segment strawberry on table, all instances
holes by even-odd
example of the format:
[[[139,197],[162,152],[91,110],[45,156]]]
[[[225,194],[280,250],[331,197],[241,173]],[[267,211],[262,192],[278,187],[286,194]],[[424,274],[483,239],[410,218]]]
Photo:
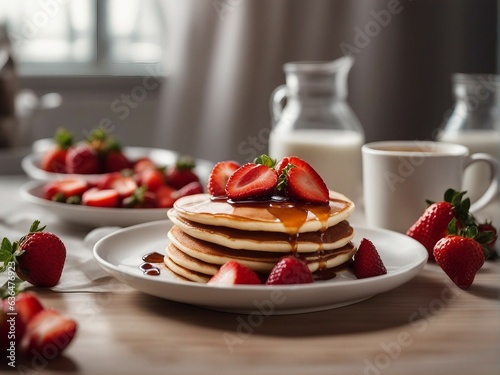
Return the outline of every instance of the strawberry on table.
[[[359,279],[377,276],[382,275],[387,273],[385,266],[374,244],[369,240],[364,237],[361,241],[356,253],[355,253],[352,265],[355,276]]]
[[[435,245],[433,251],[434,257],[437,263],[454,283],[459,287],[463,289],[469,288],[473,282],[477,271],[483,266],[485,259],[485,252],[481,243],[477,241],[478,237],[478,231],[476,226],[470,226],[464,229],[460,229],[456,228],[456,221],[454,218],[449,226],[448,235],[438,241]],[[490,240],[492,236],[482,237],[486,243]]]
[[[209,176],[207,185],[207,189],[209,194],[214,197],[222,197],[226,195],[226,191],[225,190],[227,182],[229,178],[240,166],[238,162],[232,161],[223,161],[217,163],[213,168]]]
[[[20,318],[26,325],[32,318],[44,309],[43,305],[35,294],[31,292],[22,292],[16,296],[15,302],[15,306],[17,313],[18,318]]]
[[[487,258],[490,259],[494,259],[499,256],[497,255],[495,247],[498,235],[497,233],[497,229],[494,227],[490,221],[485,221],[484,223],[478,224],[478,230],[479,234],[484,233],[488,234],[489,233],[490,238],[484,245],[488,251],[489,255]]]
[[[26,327],[26,332],[22,340],[21,345],[22,349],[30,355],[43,355],[50,350],[51,356],[55,357],[63,352],[72,341],[77,332],[77,323],[72,319],[59,313],[54,309],[50,308],[42,311],[32,318]]]
[[[188,184],[195,181],[199,181],[199,177],[197,175],[194,171],[195,165],[195,160],[188,156],[182,156],[177,159],[175,164],[172,165],[167,168],[166,173],[167,183],[175,189],[179,189]]]
[[[452,219],[456,218],[459,226],[467,226],[473,219],[469,213],[470,199],[468,198],[462,201],[465,192],[457,192],[452,189],[448,189],[444,195],[444,201],[431,203],[419,219],[409,228],[406,234],[423,244],[429,254],[429,260],[434,260],[433,250],[435,243],[448,234],[448,226]]]
[[[66,157],[68,150],[73,144],[73,135],[69,132],[64,129],[59,129],[54,136],[55,144],[52,148],[46,151],[43,156],[41,162],[41,168],[46,171],[50,172],[61,173],[66,173]]]
[[[46,227],[39,227],[40,221],[35,221],[30,228],[29,233],[24,236],[18,241],[12,243],[8,238],[4,238],[1,245],[1,250],[3,265],[0,272],[4,271],[6,266],[9,262],[14,261],[16,265],[16,272],[20,279],[27,281],[35,286],[44,287],[50,287],[54,286],[59,282],[65,262],[66,256],[66,249],[64,244],[58,236],[52,233],[43,231]]]
[[[266,285],[279,285],[294,284],[313,283],[313,275],[306,263],[294,256],[286,256],[281,259],[272,269],[266,281]]]
[[[230,286],[240,284],[248,284],[252,285],[261,284],[261,282],[258,276],[254,271],[247,267],[235,261],[229,261],[220,267],[219,271],[208,281],[207,285],[222,286]]]

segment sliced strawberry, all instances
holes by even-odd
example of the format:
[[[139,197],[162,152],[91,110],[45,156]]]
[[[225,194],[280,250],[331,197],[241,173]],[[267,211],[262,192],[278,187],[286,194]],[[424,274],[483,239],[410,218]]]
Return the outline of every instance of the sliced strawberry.
[[[238,284],[252,284],[250,285],[262,284],[259,278],[255,272],[249,268],[234,261],[229,261],[220,267],[219,271],[209,280],[207,284],[217,286],[230,286]]]
[[[22,292],[16,296],[15,305],[16,310],[19,318],[26,324],[36,315],[44,309],[42,304],[35,294],[28,292]]]
[[[240,167],[239,163],[232,161],[223,161],[216,164],[213,168],[209,176],[208,180],[207,189],[209,194],[214,197],[222,197],[226,195],[226,191],[225,190],[227,182],[230,176]]]
[[[140,174],[141,185],[146,186],[147,190],[153,192],[157,190],[161,186],[165,184],[165,174],[160,171],[161,170],[155,169],[147,169]]]
[[[229,198],[235,201],[249,199],[265,199],[271,197],[278,182],[278,176],[275,170],[265,165],[251,163],[247,163],[235,171],[229,178],[226,187],[226,193]]]
[[[67,178],[69,179],[60,180],[49,182],[44,185],[43,191],[44,198],[52,200],[56,194],[60,194],[66,199],[72,196],[81,196],[89,187],[88,182],[82,179],[78,178]]]
[[[353,264],[352,265],[355,276],[359,279],[377,276],[382,275],[387,273],[385,266],[375,246],[370,240],[363,238],[361,241],[353,260]]]
[[[137,160],[133,163],[133,167],[132,167],[135,174],[140,174],[144,171],[148,169],[156,169],[157,167],[153,161],[153,160],[147,157],[144,157]]]
[[[124,198],[132,195],[137,188],[138,187],[134,178],[130,177],[120,176],[112,181],[110,184],[110,188],[116,190],[122,199],[123,198]]]
[[[184,186],[180,189],[173,192],[172,194],[172,198],[176,200],[182,197],[190,195],[199,194],[203,193],[203,187],[200,182],[196,181],[194,181]]]
[[[158,188],[155,193],[156,193],[157,204],[159,208],[169,208],[173,207],[173,205],[176,199],[172,197],[172,195],[176,190],[169,186],[165,185],[163,185]]]
[[[275,265],[267,278],[266,285],[277,285],[294,284],[313,283],[313,277],[312,273],[305,262],[302,261],[296,257],[291,256],[284,257]]]
[[[157,202],[156,194],[150,191],[146,190],[145,186],[141,186],[134,191],[133,194],[127,197],[122,200],[121,206],[127,208],[154,208],[158,207]]]
[[[91,188],[85,192],[82,196],[82,204],[84,205],[98,207],[117,207],[119,204],[120,197],[118,192],[114,189],[106,189],[100,190],[97,188]]]
[[[30,355],[44,355],[44,353],[50,353],[51,356],[55,357],[61,354],[72,341],[77,331],[77,324],[74,320],[62,315],[56,310],[49,308],[38,313],[28,324],[21,345],[22,349]]]
[[[285,168],[282,173],[286,173],[286,186],[285,188],[286,194],[290,199],[307,202],[325,204],[329,202],[329,192],[325,183],[319,174],[305,161],[297,157],[293,156],[289,158],[289,166]],[[280,176],[280,180],[284,177]]]
[[[112,184],[114,180],[115,180],[120,178],[124,176],[119,172],[109,172],[111,173],[106,173],[98,177],[96,184],[96,187],[100,189],[108,189],[112,188]]]

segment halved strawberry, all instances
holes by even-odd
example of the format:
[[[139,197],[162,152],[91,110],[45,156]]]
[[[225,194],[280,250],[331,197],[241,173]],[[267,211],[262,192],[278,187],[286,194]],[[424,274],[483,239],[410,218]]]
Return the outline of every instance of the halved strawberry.
[[[211,285],[220,286],[230,286],[238,284],[253,284],[251,285],[262,284],[258,276],[254,271],[249,268],[234,261],[229,261],[220,267],[219,271],[209,280],[207,284]]]
[[[223,161],[216,164],[213,168],[209,176],[208,181],[207,187],[208,193],[215,197],[222,197],[226,195],[226,191],[225,190],[227,182],[229,178],[240,166],[238,162],[232,161]]]
[[[274,266],[267,279],[266,285],[277,285],[294,284],[313,283],[313,275],[306,263],[294,256],[285,256]]]
[[[325,204],[329,202],[329,192],[325,183],[319,174],[305,161],[297,157],[293,156],[288,158],[288,166],[282,168],[282,173],[280,176],[280,181],[286,179],[285,193],[291,199],[307,202]],[[286,173],[286,177],[282,175]]]
[[[98,207],[117,207],[119,203],[120,198],[119,194],[116,190],[112,189],[106,189],[100,190],[97,188],[91,188],[85,192],[82,196],[82,204],[84,205]]]
[[[16,296],[15,305],[16,310],[18,315],[22,321],[26,324],[35,316],[44,309],[43,305],[34,293],[28,292],[22,292]]]
[[[133,163],[133,170],[135,174],[139,174],[148,169],[153,169],[157,168],[153,160],[147,157],[144,157],[137,160]]]
[[[77,331],[77,323],[72,319],[62,315],[56,310],[49,308],[40,312],[30,320],[26,328],[26,332],[22,340],[21,345],[22,349],[31,355],[50,353],[51,357],[56,357],[66,349],[73,339]]]
[[[275,170],[265,165],[261,164],[247,163],[235,171],[229,178],[225,189],[228,197],[233,200],[258,199],[265,199],[271,197],[278,182],[278,176]]]
[[[364,237],[361,241],[353,260],[353,264],[352,265],[355,276],[359,279],[381,275],[386,274],[387,271],[374,244],[369,240]]]
[[[56,194],[61,194],[65,200],[70,197],[75,195],[80,196],[89,188],[88,182],[82,179],[78,178],[68,178],[68,179],[52,181],[44,185],[43,192],[44,198],[52,200]]]
[[[130,177],[120,176],[112,181],[110,184],[110,188],[116,190],[121,198],[124,198],[132,195],[137,188],[138,187],[136,182],[134,178]]]

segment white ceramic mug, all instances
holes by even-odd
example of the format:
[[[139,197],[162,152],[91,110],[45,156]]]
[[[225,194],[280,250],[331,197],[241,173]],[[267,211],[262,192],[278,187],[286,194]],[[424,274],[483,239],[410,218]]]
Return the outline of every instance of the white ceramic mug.
[[[427,206],[426,200],[437,201],[443,200],[444,193],[449,187],[461,192],[464,170],[473,163],[480,162],[488,164],[492,172],[488,188],[482,196],[471,205],[471,213],[479,210],[492,201],[496,194],[498,187],[497,175],[499,162],[488,154],[479,153],[470,155],[467,147],[456,144],[427,141],[385,141],[365,144],[362,148],[364,203],[367,225],[383,228],[405,233],[409,228],[420,216]]]

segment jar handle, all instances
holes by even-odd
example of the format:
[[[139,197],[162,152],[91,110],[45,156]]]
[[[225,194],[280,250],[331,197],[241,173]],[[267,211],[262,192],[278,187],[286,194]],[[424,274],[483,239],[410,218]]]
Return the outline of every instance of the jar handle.
[[[271,103],[270,101],[273,125],[277,124],[281,116],[282,111],[284,106],[283,107],[282,102],[286,97],[287,89],[287,85],[279,85],[273,92],[271,96]]]

